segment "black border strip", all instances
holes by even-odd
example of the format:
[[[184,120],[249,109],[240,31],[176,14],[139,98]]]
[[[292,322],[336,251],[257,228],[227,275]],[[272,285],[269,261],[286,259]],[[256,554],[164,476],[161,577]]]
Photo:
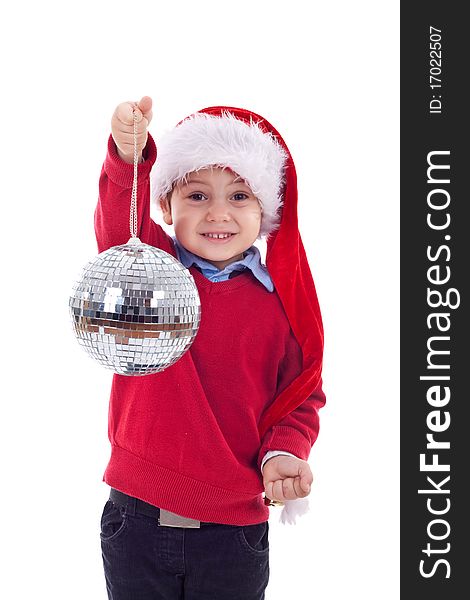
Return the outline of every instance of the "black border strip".
[[[466,378],[470,371],[468,296],[470,269],[470,218],[466,216],[470,197],[467,181],[470,165],[467,147],[470,136],[468,113],[470,102],[464,92],[468,80],[470,27],[463,15],[464,3],[428,1],[401,3],[401,205],[401,488],[401,563],[401,599],[460,599],[468,595],[470,570],[468,543],[470,505],[466,490],[470,481],[470,443],[469,394]]]

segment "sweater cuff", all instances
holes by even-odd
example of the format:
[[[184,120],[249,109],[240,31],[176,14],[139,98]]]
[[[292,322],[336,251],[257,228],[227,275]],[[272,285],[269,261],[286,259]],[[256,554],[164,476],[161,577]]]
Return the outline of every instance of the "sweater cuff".
[[[104,165],[106,173],[111,181],[123,188],[132,188],[134,173],[134,165],[126,162],[119,157],[116,145],[111,134],[108,140],[108,150]],[[138,183],[147,178],[156,159],[157,155],[157,151],[155,143],[152,137],[148,134],[147,143],[143,151],[143,155],[144,161],[138,165]]]
[[[289,452],[283,451],[273,450],[267,452],[262,461],[260,468],[262,473],[264,465],[270,458],[273,458],[280,455],[290,456],[295,458],[299,458],[293,454]]]
[[[306,437],[295,428],[287,426],[280,425],[273,427],[266,433],[258,457],[258,467],[261,468],[261,463],[267,452],[271,450],[282,450],[290,453],[303,460],[308,460],[311,449],[311,443]]]

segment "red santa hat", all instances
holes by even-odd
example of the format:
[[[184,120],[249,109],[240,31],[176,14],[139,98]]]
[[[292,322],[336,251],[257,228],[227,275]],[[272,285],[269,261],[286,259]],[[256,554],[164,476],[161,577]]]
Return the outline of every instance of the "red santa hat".
[[[323,349],[323,329],[321,315],[314,283],[298,228],[297,209],[297,182],[295,166],[289,149],[276,129],[261,116],[245,109],[231,107],[217,106],[204,109],[186,118],[160,140],[157,160],[152,173],[153,198],[161,198],[189,173],[210,166],[228,167],[246,181],[261,204],[262,214],[260,236],[267,235],[266,265],[287,316],[293,332],[302,349],[303,371],[265,410],[259,424],[260,438],[271,427],[296,408],[314,391],[321,377]]]
[[[222,110],[220,117],[204,111],[193,114],[160,139],[158,149],[158,159],[152,171],[152,185],[154,201],[170,192],[175,184],[183,180],[189,173],[212,166],[228,167],[246,181],[261,204],[262,214],[260,237],[267,235],[276,229],[280,219],[279,210],[282,204],[283,173],[288,156],[281,144],[271,134],[265,133],[253,118],[248,123],[241,120],[227,110]]]

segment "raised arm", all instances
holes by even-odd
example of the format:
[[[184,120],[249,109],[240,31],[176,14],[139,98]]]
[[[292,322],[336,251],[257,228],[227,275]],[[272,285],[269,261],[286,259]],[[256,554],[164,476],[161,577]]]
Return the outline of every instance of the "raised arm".
[[[134,169],[133,164],[133,112],[138,113],[138,153],[139,157],[137,199],[138,223],[137,235],[142,242],[161,248],[171,254],[175,255],[173,242],[163,229],[150,218],[150,171],[157,157],[155,142],[147,131],[147,126],[151,118],[151,100],[145,96],[140,103],[122,103],[115,110],[112,120],[112,133],[109,138],[107,154],[101,172],[99,183],[99,198],[95,213],[95,231],[99,253],[113,246],[126,243],[130,237],[129,216]]]

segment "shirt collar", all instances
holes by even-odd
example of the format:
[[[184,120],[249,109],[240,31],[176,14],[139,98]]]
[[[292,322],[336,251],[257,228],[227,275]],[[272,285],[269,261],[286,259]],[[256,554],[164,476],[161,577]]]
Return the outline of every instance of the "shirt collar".
[[[187,268],[191,267],[193,264],[200,268],[203,274],[210,280],[214,279],[221,280],[228,279],[232,272],[248,268],[253,274],[265,287],[270,292],[274,291],[274,286],[266,266],[262,264],[259,250],[256,246],[252,246],[245,251],[243,259],[231,263],[221,270],[201,257],[192,253],[182,246],[174,235],[172,238],[178,255],[179,261]]]

